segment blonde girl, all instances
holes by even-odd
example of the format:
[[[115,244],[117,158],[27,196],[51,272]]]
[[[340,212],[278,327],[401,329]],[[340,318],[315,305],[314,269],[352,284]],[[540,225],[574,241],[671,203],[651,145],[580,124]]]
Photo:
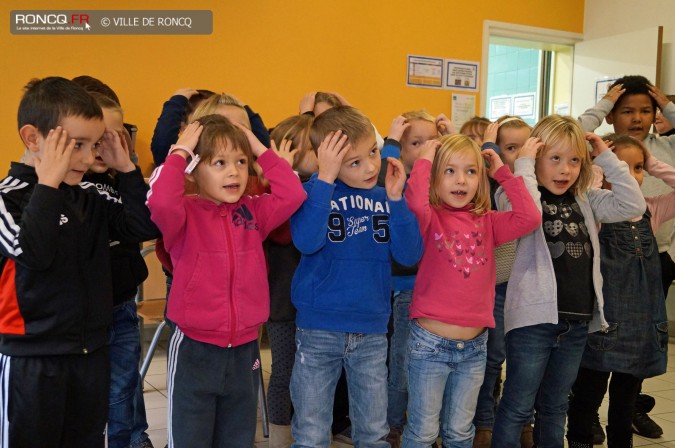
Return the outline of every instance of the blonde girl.
[[[478,392],[482,383],[485,368],[487,335],[486,328],[495,326],[493,317],[495,274],[494,247],[528,233],[540,225],[540,216],[521,178],[515,178],[492,149],[481,153],[477,144],[468,137],[461,135],[452,135],[426,142],[411,172],[405,196],[411,209],[418,218],[426,250],[420,262],[410,310],[408,423],[403,436],[403,447],[429,447],[441,431],[444,446],[471,447],[474,434],[473,418]],[[504,186],[514,204],[512,212],[498,212],[490,210],[490,190],[488,174]],[[490,168],[486,168],[484,160],[488,160]]]
[[[622,221],[643,214],[645,202],[637,184],[624,163],[620,162],[597,135],[583,132],[577,122],[570,117],[553,115],[545,118],[536,125],[520,152],[536,152],[536,160],[521,158],[515,162],[515,174],[523,177],[543,219],[540,228],[519,239],[505,303],[506,361],[506,379],[495,422],[492,443],[493,448],[512,447],[519,444],[522,427],[529,421],[534,406],[536,414],[533,438],[537,447],[562,447],[569,392],[576,377],[588,332],[608,328],[603,313],[602,278],[600,271],[598,223]],[[591,155],[613,185],[613,190],[589,189],[593,179]],[[511,197],[506,198],[500,188],[495,197],[500,209],[508,209]],[[587,150],[587,141],[592,145],[592,153]]]

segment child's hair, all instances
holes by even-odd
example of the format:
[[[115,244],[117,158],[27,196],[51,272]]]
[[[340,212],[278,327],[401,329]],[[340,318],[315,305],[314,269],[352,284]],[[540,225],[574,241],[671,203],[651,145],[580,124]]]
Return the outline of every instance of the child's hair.
[[[532,129],[530,125],[524,121],[521,117],[517,116],[504,115],[496,120],[499,124],[499,130],[504,129],[518,129],[525,128]],[[500,145],[500,140],[499,131],[498,131],[496,140],[495,144]]]
[[[362,138],[375,132],[372,124],[368,118],[359,110],[350,106],[336,106],[317,116],[314,120],[310,129],[310,142],[315,152],[317,151],[321,143],[328,134],[340,130],[348,137],[348,141],[352,143],[358,142]]]
[[[56,128],[65,117],[76,116],[88,119],[104,120],[101,108],[87,91],[72,81],[61,77],[48,77],[43,79],[33,79],[25,87],[25,91],[18,108],[17,118],[19,130],[26,125],[32,125],[36,127],[41,135],[46,136],[50,130]]]
[[[474,116],[474,117],[465,122],[461,127],[459,133],[465,135],[473,131],[474,134],[479,135],[482,139],[484,135],[485,130],[490,123],[490,120],[484,117]]]
[[[541,139],[544,144],[537,152],[537,160],[541,157],[548,151],[548,147],[567,139],[577,155],[580,159],[580,171],[579,176],[573,185],[568,189],[575,195],[579,195],[589,190],[593,181],[592,161],[590,155],[584,133],[576,119],[569,116],[562,116],[554,114],[546,117],[539,121],[532,130],[531,137],[537,137]]]
[[[333,107],[342,105],[338,97],[332,93],[324,92],[316,92],[315,97],[315,103],[326,103]]]
[[[105,95],[98,92],[88,92],[95,100],[99,106],[103,109],[107,109],[114,110],[118,112],[123,115],[123,111],[120,105],[111,98]]]
[[[121,103],[117,95],[112,88],[100,80],[96,78],[86,75],[82,75],[72,79],[72,81],[85,89],[88,93],[96,92],[105,96],[111,99],[121,106]]]
[[[403,113],[402,115],[406,120],[411,121],[419,120],[423,121],[427,121],[435,124],[435,117],[430,114],[424,109],[419,109],[421,110],[416,110]]]
[[[191,116],[199,105],[204,101],[209,98],[215,95],[215,93],[209,90],[201,89],[196,90],[198,93],[193,95],[189,98],[188,103],[185,110],[185,116],[186,118]]]
[[[196,119],[203,127],[199,140],[195,148],[194,152],[200,156],[200,163],[204,162],[208,162],[214,158],[221,149],[241,149],[244,153],[247,159],[249,166],[251,166],[253,161],[253,156],[249,141],[245,133],[225,117],[217,114],[211,114]]]
[[[302,151],[298,152],[294,162],[294,167],[300,165],[307,155],[307,152],[312,150],[312,147],[309,136],[311,127],[314,120],[312,116],[305,114],[300,114],[289,117],[278,124],[270,133],[270,137],[275,143],[279,147],[283,139],[291,140],[293,148],[298,148]]]
[[[479,215],[483,214],[489,210],[491,206],[489,181],[480,149],[476,142],[467,136],[460,134],[453,134],[440,137],[441,146],[437,149],[432,166],[431,173],[429,199],[430,205],[437,207],[442,206],[442,200],[438,194],[438,190],[446,168],[450,159],[454,156],[460,154],[470,154],[475,157],[479,182],[475,197],[472,199],[473,205],[472,212]]]
[[[209,115],[215,114],[219,106],[233,106],[241,109],[247,117],[248,121],[248,116],[244,107],[236,98],[226,94],[213,94],[197,106],[189,118],[189,122],[193,122],[202,117]],[[250,122],[249,127],[250,129]]]
[[[612,144],[612,151],[614,152],[618,149],[624,147],[630,146],[638,148],[642,153],[644,158],[646,159],[646,149],[643,142],[633,137],[626,134],[622,134],[610,133],[601,137],[605,141],[610,141]]]
[[[625,90],[620,99],[615,104],[612,109],[612,113],[622,98],[630,95],[641,94],[646,95],[652,103],[653,111],[657,111],[657,102],[650,94],[649,86],[652,84],[646,77],[639,75],[627,75],[618,79],[610,86],[608,90],[620,84],[622,85]]]

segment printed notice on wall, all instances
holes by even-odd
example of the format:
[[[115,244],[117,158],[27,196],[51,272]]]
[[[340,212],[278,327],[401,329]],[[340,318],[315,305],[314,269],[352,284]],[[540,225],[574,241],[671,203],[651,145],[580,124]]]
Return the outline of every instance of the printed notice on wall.
[[[512,115],[512,106],[513,96],[497,96],[489,98],[489,120],[495,120],[504,115]]]
[[[407,86],[443,88],[443,72],[444,60],[440,58],[436,58],[419,56],[408,56],[408,65]]]
[[[476,98],[474,95],[460,94],[452,94],[452,101],[451,110],[452,112],[451,121],[456,130],[459,130],[464,123],[476,115],[476,110],[475,112]]]
[[[478,85],[479,63],[472,61],[466,61],[446,59],[446,77],[445,88],[450,89],[458,89],[470,91],[478,91]]]
[[[513,95],[513,115],[519,116],[522,118],[535,118],[535,93],[525,93],[527,94]]]

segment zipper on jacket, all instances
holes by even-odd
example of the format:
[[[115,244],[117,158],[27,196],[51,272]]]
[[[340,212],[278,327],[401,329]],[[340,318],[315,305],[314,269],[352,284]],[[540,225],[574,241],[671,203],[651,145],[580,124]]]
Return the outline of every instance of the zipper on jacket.
[[[234,289],[234,271],[235,269],[233,261],[235,257],[234,256],[232,236],[232,230],[230,225],[231,221],[229,214],[229,211],[223,210],[221,212],[221,217],[225,218],[224,227],[228,251],[227,251],[229,270],[229,280],[230,298],[229,303],[231,316],[230,320],[231,324],[229,342],[227,347],[231,349],[236,332],[236,320],[233,291]]]

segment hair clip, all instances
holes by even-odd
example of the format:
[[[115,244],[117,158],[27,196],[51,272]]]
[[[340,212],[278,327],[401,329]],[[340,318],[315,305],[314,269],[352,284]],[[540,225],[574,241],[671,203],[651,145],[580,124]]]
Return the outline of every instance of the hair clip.
[[[200,156],[197,154],[192,158],[190,162],[185,169],[185,174],[191,174],[191,172],[195,169],[198,164],[200,160]]]

